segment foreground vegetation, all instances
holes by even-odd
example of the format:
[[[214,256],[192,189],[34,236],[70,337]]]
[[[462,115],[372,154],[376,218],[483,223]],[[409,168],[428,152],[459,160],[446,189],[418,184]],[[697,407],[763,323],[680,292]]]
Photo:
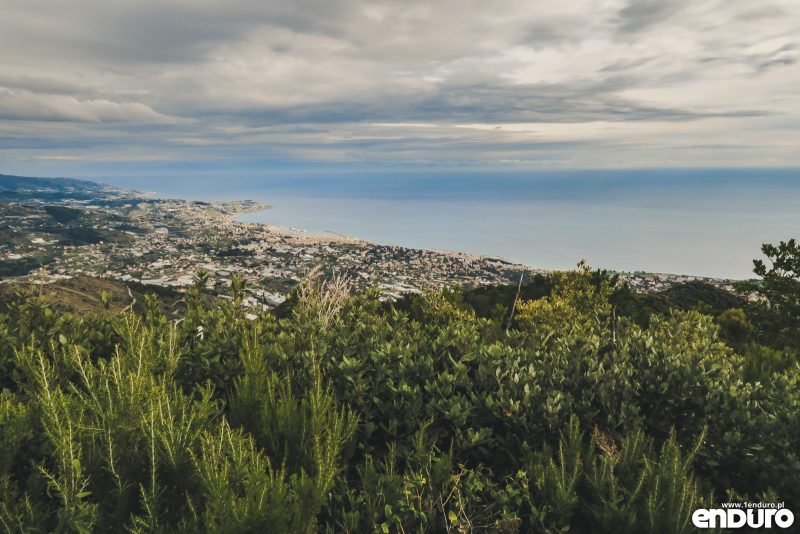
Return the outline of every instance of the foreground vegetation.
[[[6,295],[0,318],[0,526],[8,532],[473,532],[689,532],[691,511],[733,499],[800,502],[800,404],[797,299],[773,297],[747,305],[737,299],[718,306],[654,306],[616,288],[609,277],[582,267],[533,282],[521,298],[487,307],[482,296],[454,291],[427,293],[395,306],[380,303],[377,291],[349,297],[343,280],[310,281],[299,286],[282,311],[253,318],[242,308],[243,284],[234,278],[231,300],[213,304],[202,295],[203,275],[183,299],[166,308],[153,296],[144,297],[136,308],[114,311],[105,297],[99,310],[83,314],[57,313],[44,296]],[[748,289],[766,294],[779,286],[791,292],[800,272],[796,265],[762,266],[764,283]],[[793,241],[765,251],[772,259],[799,253]]]

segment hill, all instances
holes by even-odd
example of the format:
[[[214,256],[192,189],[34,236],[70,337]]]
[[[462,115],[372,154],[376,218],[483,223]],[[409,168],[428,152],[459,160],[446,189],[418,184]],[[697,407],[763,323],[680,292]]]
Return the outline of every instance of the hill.
[[[67,178],[48,178],[28,177],[0,174],[0,200],[17,200],[30,197],[34,197],[46,199],[59,198],[96,198],[98,194],[113,188],[90,181]]]
[[[617,307],[617,311],[619,315],[632,317],[639,324],[646,325],[653,314],[667,314],[671,309],[690,310],[698,310],[716,317],[728,309],[744,307],[745,303],[743,298],[735,294],[707,283],[699,281],[690,281],[676,284],[662,291],[651,293],[635,293],[623,287],[616,292],[612,300]]]
[[[744,307],[745,302],[742,297],[708,283],[700,281],[679,282],[663,290],[650,293],[636,293],[612,274],[597,271],[593,275],[598,282],[604,277],[609,277],[615,286],[611,301],[616,307],[616,314],[633,318],[638,324],[646,326],[653,314],[664,315],[675,309],[684,310],[698,310],[716,317],[728,309]],[[515,299],[528,300],[541,298],[549,295],[552,288],[552,282],[548,276],[538,274],[526,279],[521,286],[510,284],[465,288],[463,292],[463,300],[481,317],[509,317]]]
[[[159,286],[148,286],[131,282],[125,283],[113,280],[82,276],[76,277],[45,284],[41,284],[28,280],[0,284],[0,310],[7,309],[10,303],[32,296],[38,296],[44,298],[54,310],[63,313],[83,314],[107,308],[109,312],[116,313],[131,307],[137,312],[142,312],[145,295],[152,295],[158,298],[162,310],[166,313],[172,313],[175,302],[181,299],[183,294],[173,289]]]

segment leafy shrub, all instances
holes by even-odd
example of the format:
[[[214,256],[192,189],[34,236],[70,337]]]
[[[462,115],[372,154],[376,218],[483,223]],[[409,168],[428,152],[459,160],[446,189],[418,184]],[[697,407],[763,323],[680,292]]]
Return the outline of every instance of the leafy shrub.
[[[234,279],[229,300],[214,303],[203,296],[203,276],[170,311],[153,297],[144,298],[140,312],[103,309],[81,316],[55,312],[47,301],[31,295],[15,295],[0,307],[0,362],[4,392],[0,398],[0,526],[11,532],[81,531],[192,532],[522,532],[687,531],[691,510],[723,498],[799,500],[800,365],[763,352],[756,360],[749,339],[736,337],[744,322],[736,310],[715,319],[698,311],[667,310],[642,324],[614,312],[614,281],[583,268],[549,278],[546,292],[512,303],[516,315],[477,313],[459,291],[426,292],[396,307],[382,303],[377,290],[350,296],[345,280],[309,281],[298,286],[281,313],[248,318],[241,304],[245,285]]]

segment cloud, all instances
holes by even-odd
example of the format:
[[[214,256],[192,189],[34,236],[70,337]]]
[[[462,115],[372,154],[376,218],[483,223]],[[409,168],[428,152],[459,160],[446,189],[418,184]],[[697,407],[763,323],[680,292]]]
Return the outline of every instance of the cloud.
[[[46,94],[59,94],[82,95],[96,94],[96,90],[63,80],[52,78],[36,76],[11,76],[0,73],[0,86],[10,90],[23,90],[31,93]]]
[[[0,120],[48,121],[101,122],[138,122],[154,124],[176,124],[177,119],[162,114],[141,103],[120,103],[102,99],[83,100],[70,96],[32,93],[27,91],[15,92],[0,89]]]
[[[629,0],[626,4],[619,12],[616,22],[621,32],[626,33],[643,31],[655,25],[668,20],[673,16],[680,12],[683,7],[683,2],[679,0],[668,1],[656,0]]]
[[[183,161],[334,161],[487,165],[523,164],[588,165],[624,161],[646,166],[673,164],[722,165],[763,154],[781,165],[800,164],[800,152],[791,137],[792,127],[799,124],[800,5],[794,0],[710,0],[663,2],[652,0],[434,0],[383,0],[378,2],[289,0],[144,0],[122,3],[88,0],[43,5],[31,0],[6,0],[0,24],[0,138],[0,163],[62,155],[80,162],[147,159]]]
[[[63,155],[59,155],[55,154],[56,155],[47,155],[37,156],[36,160],[49,161],[80,161],[82,158],[78,156]]]

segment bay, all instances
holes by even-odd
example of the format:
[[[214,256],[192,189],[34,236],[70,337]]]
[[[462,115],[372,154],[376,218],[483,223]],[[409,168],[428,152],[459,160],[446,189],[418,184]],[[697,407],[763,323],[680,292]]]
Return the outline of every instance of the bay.
[[[252,199],[271,205],[272,209],[244,216],[240,220],[297,228],[313,234],[339,233],[377,243],[466,252],[499,257],[545,269],[568,269],[584,258],[596,267],[618,270],[673,273],[742,279],[750,276],[753,258],[759,257],[761,244],[800,236],[800,171],[794,169],[589,170],[538,172],[333,171],[269,172],[224,176],[210,174],[106,178],[101,182],[155,192],[159,196],[209,201],[214,200]]]

